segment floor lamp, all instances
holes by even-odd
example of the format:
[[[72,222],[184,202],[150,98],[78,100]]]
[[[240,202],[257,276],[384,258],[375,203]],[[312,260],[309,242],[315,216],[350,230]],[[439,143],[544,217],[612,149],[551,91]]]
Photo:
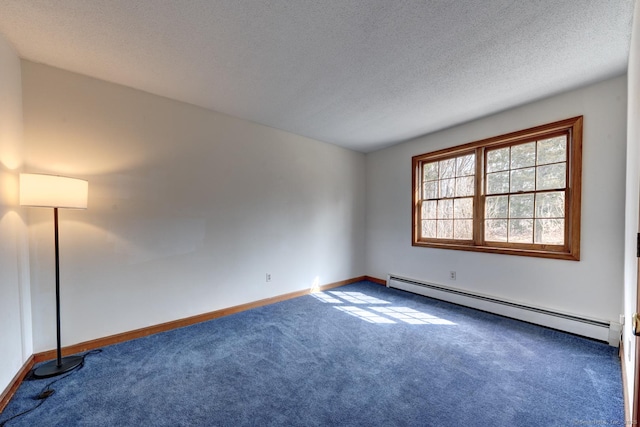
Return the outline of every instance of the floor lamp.
[[[56,285],[56,321],[57,343],[57,358],[38,367],[33,374],[36,378],[45,378],[60,375],[73,369],[82,363],[82,356],[61,357],[60,309],[60,285],[59,262],[58,221],[58,208],[87,209],[88,182],[84,180],[58,176],[39,174],[20,174],[20,205],[25,206],[53,208],[54,212],[55,265]]]

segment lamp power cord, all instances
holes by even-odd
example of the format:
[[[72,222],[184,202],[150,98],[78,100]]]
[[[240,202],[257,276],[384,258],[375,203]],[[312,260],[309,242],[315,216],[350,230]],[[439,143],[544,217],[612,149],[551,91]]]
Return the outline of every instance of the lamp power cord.
[[[27,414],[39,408],[49,397],[55,393],[55,389],[51,388],[53,384],[66,378],[78,371],[84,367],[85,359],[87,356],[101,353],[103,349],[96,349],[87,352],[81,356],[82,360],[80,364],[70,372],[46,384],[34,398],[39,401],[36,405],[5,420],[0,422],[0,427],[5,427],[7,423],[17,418]]]

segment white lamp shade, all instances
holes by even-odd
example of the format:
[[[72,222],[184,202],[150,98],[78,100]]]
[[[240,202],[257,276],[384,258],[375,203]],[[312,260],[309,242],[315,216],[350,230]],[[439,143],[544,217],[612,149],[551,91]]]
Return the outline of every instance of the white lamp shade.
[[[87,209],[88,189],[88,182],[80,179],[59,176],[40,174],[20,174],[20,205],[27,206]]]

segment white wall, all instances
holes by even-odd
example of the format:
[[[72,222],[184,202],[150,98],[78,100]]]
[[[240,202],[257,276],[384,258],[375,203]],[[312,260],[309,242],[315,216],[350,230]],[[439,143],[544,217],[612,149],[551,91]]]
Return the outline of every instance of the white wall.
[[[626,78],[620,77],[575,91],[540,101],[420,138],[367,155],[367,219],[366,270],[368,275],[385,279],[388,272],[514,301],[603,320],[618,321],[622,310],[624,205],[626,138]],[[411,156],[507,133],[572,117],[584,114],[583,180],[581,262],[415,247],[411,247]],[[448,273],[454,269],[457,273],[457,281],[450,280]]]
[[[25,171],[58,173],[89,179],[89,209],[85,211],[60,210],[60,225],[63,346],[274,296],[363,275],[365,155],[157,96],[23,60],[25,143]],[[52,212],[46,209],[29,209],[34,341],[35,352],[55,347],[53,291]],[[272,283],[265,283],[265,273],[272,273]]]
[[[22,101],[20,61],[16,53],[3,36],[0,35],[0,262],[0,343],[2,343],[0,354],[0,393],[5,389],[11,380],[32,353],[31,326],[31,317],[27,239],[27,233],[21,210],[18,206],[18,173],[22,165]]]
[[[640,230],[639,225],[640,183],[640,41],[640,7],[636,4],[634,16],[628,71],[628,122],[627,145],[626,182],[625,235],[624,272],[624,300],[625,326],[623,330],[623,342],[625,347],[627,390],[631,402],[633,402],[634,389],[633,382],[635,375],[636,340],[631,331],[631,317],[636,312],[638,269],[638,260],[636,256],[636,233]]]

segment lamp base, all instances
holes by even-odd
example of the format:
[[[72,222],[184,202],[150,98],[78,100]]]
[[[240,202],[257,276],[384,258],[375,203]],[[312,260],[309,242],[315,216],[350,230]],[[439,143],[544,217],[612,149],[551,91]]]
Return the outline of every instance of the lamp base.
[[[55,376],[63,374],[70,371],[75,368],[81,364],[83,360],[83,356],[69,356],[61,358],[61,363],[59,366],[56,360],[51,361],[40,366],[32,373],[35,378],[46,378]]]

